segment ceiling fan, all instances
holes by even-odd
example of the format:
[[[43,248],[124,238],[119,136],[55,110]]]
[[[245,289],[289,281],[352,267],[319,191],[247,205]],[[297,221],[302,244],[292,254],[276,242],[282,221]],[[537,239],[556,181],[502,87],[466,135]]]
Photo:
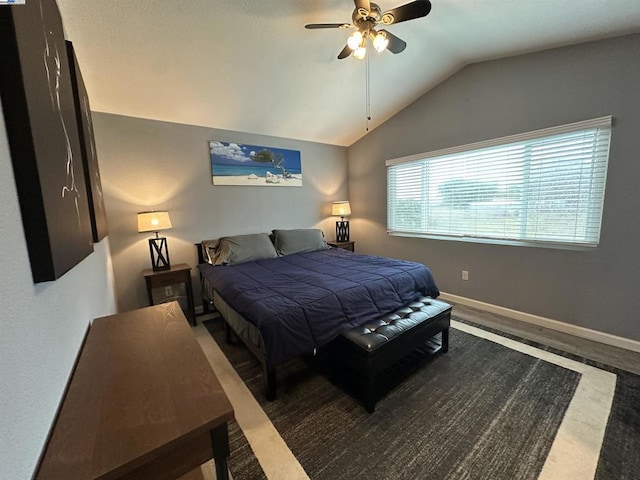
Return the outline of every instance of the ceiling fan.
[[[387,49],[395,54],[401,53],[406,47],[406,42],[386,30],[375,30],[379,24],[386,26],[426,16],[431,11],[431,4],[429,0],[417,0],[390,10],[383,12],[378,5],[367,0],[354,0],[355,8],[352,14],[352,23],[330,23],[308,24],[304,27],[308,29],[341,28],[357,28],[355,32],[348,37],[347,43],[337,58],[344,59],[353,53],[354,57],[358,59],[364,59],[366,55],[366,49],[367,37],[371,40],[373,46],[379,53]]]

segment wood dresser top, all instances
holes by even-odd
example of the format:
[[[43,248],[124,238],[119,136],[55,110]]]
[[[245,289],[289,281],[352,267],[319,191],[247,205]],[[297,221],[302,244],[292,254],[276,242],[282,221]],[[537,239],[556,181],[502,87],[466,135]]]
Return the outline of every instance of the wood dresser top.
[[[97,479],[120,478],[181,448],[208,438],[212,429],[233,419],[233,410],[228,400],[177,303],[173,302],[97,319],[92,323],[83,346],[36,477],[44,479]]]

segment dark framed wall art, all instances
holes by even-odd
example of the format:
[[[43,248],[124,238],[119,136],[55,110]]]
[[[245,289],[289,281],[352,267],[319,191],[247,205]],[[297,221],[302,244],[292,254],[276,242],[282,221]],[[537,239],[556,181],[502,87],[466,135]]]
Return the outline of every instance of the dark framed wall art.
[[[73,91],[61,17],[55,0],[32,0],[23,4],[0,7],[0,63],[2,70],[0,77],[0,92],[25,235],[34,282],[44,282],[58,279],[93,251],[93,244]]]
[[[66,43],[69,60],[72,85],[73,89],[80,145],[82,157],[92,233],[94,242],[100,242],[107,234],[107,225],[101,181],[94,136],[89,100],[79,65],[74,50],[72,42],[67,40]]]

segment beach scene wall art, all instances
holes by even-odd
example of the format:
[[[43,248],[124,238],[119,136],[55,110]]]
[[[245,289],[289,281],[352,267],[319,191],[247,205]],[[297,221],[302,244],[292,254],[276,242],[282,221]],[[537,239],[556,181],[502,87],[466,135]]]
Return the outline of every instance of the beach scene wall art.
[[[270,187],[302,187],[302,172],[300,151],[277,148],[214,141],[210,141],[210,150],[213,185],[263,186]]]

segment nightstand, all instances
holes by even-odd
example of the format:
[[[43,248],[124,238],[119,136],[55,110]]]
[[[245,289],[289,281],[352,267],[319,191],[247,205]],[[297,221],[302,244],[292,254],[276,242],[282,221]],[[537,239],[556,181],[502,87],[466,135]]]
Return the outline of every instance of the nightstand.
[[[349,251],[354,252],[354,249],[355,241],[340,242],[332,241],[327,241],[327,244],[333,247],[338,248],[344,249]]]
[[[183,264],[172,265],[169,269],[156,271],[149,269],[143,271],[143,275],[145,279],[149,305],[154,305],[153,292],[154,289],[165,287],[171,287],[183,284],[186,292],[187,308],[183,308],[185,315],[192,325],[196,325],[195,305],[194,304],[191,276],[190,272],[191,268],[188,264],[182,263]],[[159,304],[178,299],[177,293],[165,294],[165,298]]]

